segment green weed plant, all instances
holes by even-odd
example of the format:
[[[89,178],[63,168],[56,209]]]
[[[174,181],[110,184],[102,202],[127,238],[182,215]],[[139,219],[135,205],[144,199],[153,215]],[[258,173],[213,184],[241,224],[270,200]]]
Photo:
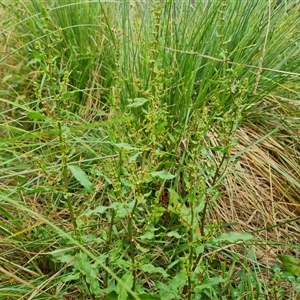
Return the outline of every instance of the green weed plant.
[[[226,178],[241,172],[236,166],[241,153],[234,155],[232,150],[238,144],[237,131],[240,126],[248,123],[266,126],[274,121],[276,126],[266,131],[266,137],[282,129],[289,130],[289,116],[295,120],[294,102],[284,103],[291,116],[275,112],[266,121],[264,109],[267,97],[292,79],[298,84],[300,59],[298,6],[270,1],[89,1],[53,0],[48,3],[32,0],[6,4],[11,13],[3,34],[8,35],[14,30],[12,40],[19,44],[10,48],[10,53],[0,60],[1,64],[16,56],[23,60],[3,77],[0,91],[2,112],[0,128],[1,204],[0,233],[1,239],[0,298],[5,299],[162,299],[282,299],[299,293],[297,274],[293,274],[293,288],[287,292],[277,287],[275,283],[287,279],[280,276],[277,268],[271,283],[260,279],[262,268],[250,246],[256,242],[251,233],[233,232],[212,215],[213,208],[226,188]],[[245,257],[230,249],[234,244]]]

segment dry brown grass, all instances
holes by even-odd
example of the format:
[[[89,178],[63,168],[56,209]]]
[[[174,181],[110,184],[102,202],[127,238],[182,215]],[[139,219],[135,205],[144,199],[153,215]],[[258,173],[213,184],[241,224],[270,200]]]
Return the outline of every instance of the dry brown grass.
[[[227,176],[227,188],[223,196],[216,204],[215,212],[217,218],[226,223],[236,223],[230,230],[242,232],[254,232],[254,237],[258,240],[260,245],[256,246],[256,255],[260,262],[267,266],[271,266],[277,259],[277,255],[281,253],[293,252],[292,248],[287,245],[296,245],[300,244],[300,196],[299,179],[300,170],[299,161],[299,150],[296,149],[298,145],[289,145],[289,149],[295,149],[289,153],[272,135],[265,139],[245,152],[240,158],[236,168],[242,170],[235,176]],[[265,133],[257,127],[244,126],[239,129],[237,134],[240,142],[235,148],[234,152],[238,153],[259,139],[261,139]],[[287,174],[278,172],[279,168]],[[295,180],[295,184],[290,183],[293,178]],[[279,155],[284,152],[284,156]]]

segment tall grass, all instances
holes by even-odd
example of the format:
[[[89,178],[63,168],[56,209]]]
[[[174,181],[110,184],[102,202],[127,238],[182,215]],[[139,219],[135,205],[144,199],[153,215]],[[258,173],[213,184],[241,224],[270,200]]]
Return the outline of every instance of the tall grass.
[[[19,0],[4,7],[10,16],[2,33],[7,37],[8,53],[0,59],[3,78],[0,91],[1,103],[0,126],[1,204],[0,234],[1,238],[0,297],[12,299],[128,299],[272,299],[294,298],[298,292],[299,269],[290,256],[285,256],[289,264],[265,266],[256,255],[254,246],[262,242],[254,232],[235,232],[217,216],[216,209],[221,200],[241,186],[251,190],[243,180],[242,157],[250,149],[272,139],[272,177],[270,183],[297,209],[300,183],[298,177],[299,107],[298,98],[300,53],[299,42],[299,6],[295,3],[271,1],[85,1],[57,0],[49,2]],[[245,144],[241,132],[245,127],[257,133],[257,139]],[[255,155],[256,169],[266,173],[265,162]],[[284,289],[288,281],[292,288]],[[6,68],[11,63],[15,69]]]

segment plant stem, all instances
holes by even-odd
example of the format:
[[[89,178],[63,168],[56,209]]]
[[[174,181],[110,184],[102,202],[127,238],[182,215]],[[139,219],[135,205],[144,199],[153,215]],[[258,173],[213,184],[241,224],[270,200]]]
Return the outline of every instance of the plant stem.
[[[133,282],[132,290],[135,291],[136,279],[136,272],[134,264],[135,264],[135,258],[134,243],[134,239],[132,235],[132,221],[134,214],[134,212],[137,206],[137,199],[136,199],[132,210],[131,212],[128,216],[128,234],[130,241],[130,255],[132,264],[132,268]]]
[[[57,121],[57,125],[59,137],[59,141],[61,150],[61,158],[62,162],[61,167],[63,186],[63,195],[67,203],[70,215],[70,218],[74,228],[76,230],[77,226],[73,208],[70,198],[68,194],[68,180],[67,163],[68,159],[66,137],[63,131],[62,120],[63,122],[62,113],[62,109],[61,104],[62,100],[61,98],[61,94],[63,90],[60,85],[60,92],[56,92],[56,87],[54,79],[53,68],[55,63],[53,59],[52,49],[50,37],[50,32],[48,32],[47,39],[49,47],[48,61],[49,69],[49,77],[51,89],[54,94],[54,98],[56,103]],[[60,82],[59,85],[65,84],[65,82]]]
[[[112,212],[110,226],[108,234],[107,245],[106,250],[107,254],[109,250],[109,246],[111,242],[112,235],[112,231],[114,222],[115,214],[115,210],[112,210]],[[109,275],[107,271],[105,274],[104,283],[104,287],[108,287],[108,277]],[[108,268],[109,257],[107,257],[105,263],[105,264]]]

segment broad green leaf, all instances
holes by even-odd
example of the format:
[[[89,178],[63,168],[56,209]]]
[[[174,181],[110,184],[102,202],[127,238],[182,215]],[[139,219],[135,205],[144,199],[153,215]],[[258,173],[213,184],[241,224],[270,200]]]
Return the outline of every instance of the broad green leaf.
[[[173,237],[178,238],[178,239],[182,237],[180,234],[177,233],[179,232],[173,231],[169,232],[167,234],[168,237]]]
[[[80,274],[78,273],[74,274],[73,273],[66,275],[62,276],[62,278],[60,278],[60,281],[62,282],[66,282],[75,281],[73,280],[77,281],[80,277]]]
[[[124,274],[121,279],[128,288],[131,289],[133,285],[133,282],[134,278],[131,272],[128,272]],[[128,298],[128,294],[123,285],[118,284],[117,289],[118,296],[118,300],[126,300]]]
[[[122,219],[123,218],[126,216],[127,216],[128,212],[127,208],[126,208],[124,203],[116,202],[114,202],[110,207],[115,210],[116,214],[116,216]]]
[[[157,127],[157,133],[161,133],[165,128],[168,124],[167,122],[164,122],[160,123]]]
[[[214,289],[217,284],[223,283],[228,281],[228,278],[214,277],[212,278],[210,278],[206,279],[198,285],[196,287],[196,291],[198,292],[205,289]]]
[[[38,59],[43,59],[43,56],[41,52],[34,50],[31,51],[31,52],[34,57]]]
[[[136,243],[135,245],[137,250],[142,251],[140,252],[145,253],[149,252],[149,249],[141,246],[140,247],[139,243]]]
[[[159,206],[155,206],[153,210],[153,217],[159,218],[166,212],[166,208]]]
[[[150,172],[152,173],[150,173],[152,177],[159,177],[160,179],[167,180],[173,179],[173,178],[177,176],[173,175],[170,173],[164,170],[165,171]]]
[[[26,65],[27,67],[40,62],[41,60],[36,58],[32,58],[34,59],[29,60],[27,64]]]
[[[92,232],[94,233],[86,234],[85,234],[81,236],[81,240],[85,243],[89,243],[91,242],[98,243],[102,243],[104,240],[101,238],[96,236],[96,232]],[[81,225],[81,227],[85,226],[87,225],[85,224],[83,225]],[[80,227],[80,226],[77,227],[81,228]]]
[[[178,272],[170,282],[169,287],[171,290],[175,291],[182,288],[187,284],[188,280],[188,276],[185,270],[182,269],[182,270]]]
[[[91,293],[95,295],[101,294],[101,290],[99,285],[98,276],[98,267],[91,264],[90,259],[87,255],[86,253],[80,252],[76,255],[76,260],[74,264],[74,268],[77,268],[85,277],[86,282],[89,284],[89,288]]]
[[[52,255],[54,258],[55,259],[63,263],[70,263],[74,258],[74,256],[73,255],[60,253],[59,252],[57,253],[53,253]]]
[[[170,286],[170,284],[164,284],[163,282],[159,281],[160,282],[156,282],[156,286],[159,291],[160,299],[169,300],[179,299],[178,294],[178,286],[174,285],[175,286]]]
[[[224,242],[235,243],[238,241],[248,241],[252,239],[253,238],[251,234],[247,233],[233,232],[229,232],[227,233],[223,233],[218,237],[212,240],[213,243],[219,243]]]
[[[176,208],[179,202],[178,203],[179,199],[179,196],[177,192],[173,189],[169,188],[168,190],[169,194],[169,204]]]
[[[170,277],[169,276],[169,274],[161,267],[156,267],[151,264],[146,264],[142,266],[141,269],[142,270],[145,272],[152,274],[158,273],[162,274],[164,278]]]
[[[107,183],[111,185],[112,183],[110,179],[101,172],[99,171],[96,172],[97,176],[98,176],[102,177]]]
[[[148,100],[144,98],[135,98],[134,100],[133,98],[133,103],[132,103],[126,106],[130,108],[135,108],[139,107],[143,105],[147,102],[148,102]],[[128,99],[131,100],[132,102],[132,99]]]
[[[140,236],[141,240],[144,240],[149,239],[149,240],[153,239],[155,235],[154,234],[154,233],[150,231],[146,231],[145,233]]]
[[[88,192],[92,193],[93,191],[93,185],[88,178],[88,177],[86,174],[80,167],[76,166],[68,165],[68,167],[72,174],[75,178]]]
[[[76,261],[75,262],[74,267],[81,271],[84,275],[89,274],[91,270],[91,266],[89,258],[86,253],[80,252],[78,253],[77,253],[75,257],[76,257]]]
[[[123,268],[123,269],[131,267],[130,266],[130,265],[129,261],[125,260],[120,258],[119,260],[118,258],[115,262],[115,263],[119,268]]]
[[[27,115],[28,118],[32,120],[45,120],[46,118],[47,117],[37,112],[29,112]]]
[[[278,255],[278,257],[287,271],[291,273],[296,276],[300,276],[300,259],[298,258],[296,258],[290,255]]]
[[[138,157],[143,153],[141,152],[139,152],[129,158],[129,163],[132,163],[136,161]]]
[[[294,289],[296,293],[300,294],[300,284],[293,286]]]
[[[61,96],[63,100],[69,99],[70,98],[74,96],[74,92],[65,92],[65,94],[64,92],[62,96]]]
[[[93,214],[101,214],[105,212],[108,208],[109,207],[104,206],[100,206],[102,205],[98,206],[94,209],[92,210],[88,210],[85,214],[85,216],[89,217],[90,216]]]
[[[110,293],[103,299],[108,300],[117,300],[118,298],[118,296],[116,292],[112,292]]]
[[[121,176],[120,180],[123,185],[128,187],[132,187],[135,185],[132,183],[128,180],[122,177]]]

